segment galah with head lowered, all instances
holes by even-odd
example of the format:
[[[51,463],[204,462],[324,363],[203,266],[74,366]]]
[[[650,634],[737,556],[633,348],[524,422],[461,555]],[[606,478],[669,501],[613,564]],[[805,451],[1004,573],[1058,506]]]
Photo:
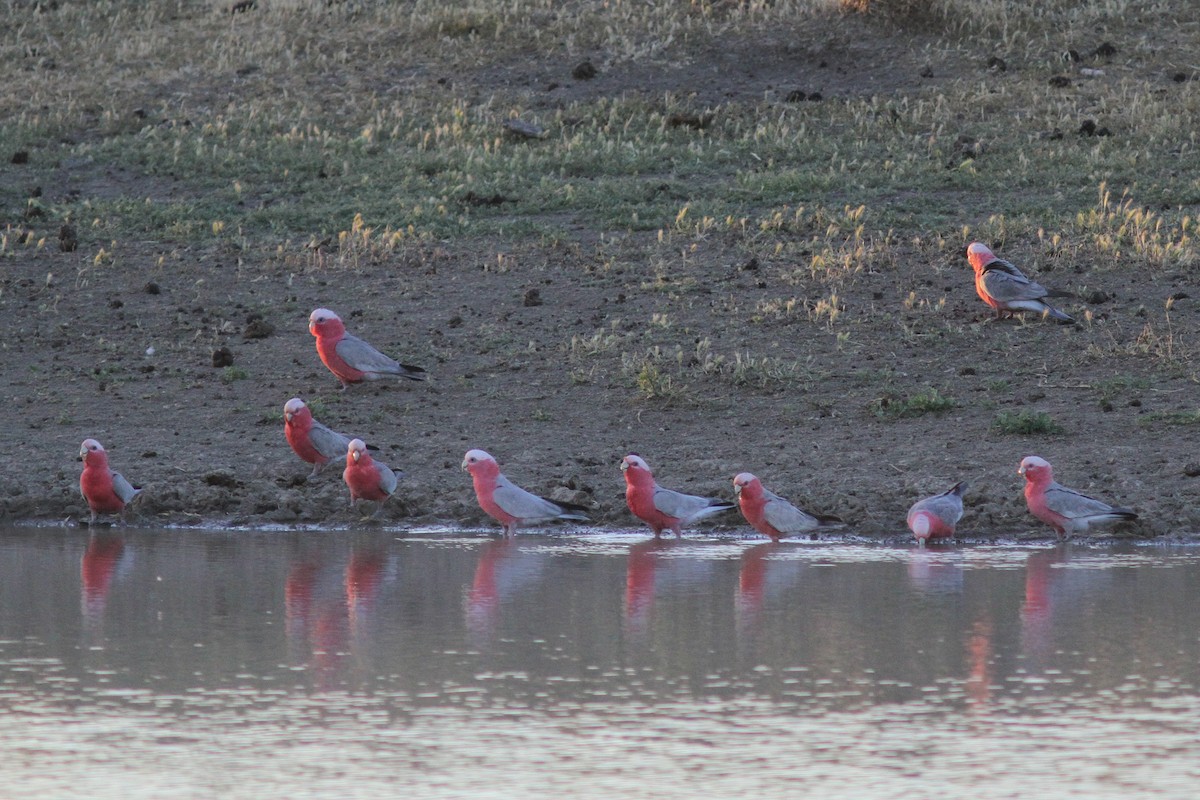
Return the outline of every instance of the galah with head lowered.
[[[285,404],[284,411],[286,439],[296,455],[304,461],[314,465],[309,477],[316,476],[330,460],[338,459],[345,455],[351,440],[346,436],[336,432],[314,419],[307,405],[299,398],[292,398]]]
[[[343,472],[343,478],[350,491],[351,505],[355,505],[360,498],[381,503],[377,513],[382,509],[382,503],[395,492],[399,476],[386,465],[373,459],[369,453],[363,440],[355,438],[348,443],[346,455],[346,466]]]
[[[97,440],[89,438],[82,442],[79,455],[84,464],[80,480],[81,492],[89,507],[91,513],[89,524],[94,524],[98,514],[118,514],[124,520],[125,507],[141,490],[136,488],[119,473],[109,468],[106,450]]]
[[[785,499],[765,488],[757,476],[744,471],[733,478],[734,491],[743,516],[752,527],[776,541],[787,535],[811,533],[822,527],[838,527],[843,522],[836,517],[814,515],[800,509]]]
[[[916,537],[920,546],[924,546],[929,539],[954,537],[956,525],[963,515],[963,505],[962,498],[969,484],[963,481],[956,484],[945,492],[919,500],[909,510],[907,516],[907,524]]]
[[[1028,456],[1021,461],[1018,472],[1027,481],[1024,492],[1029,511],[1038,518],[1053,527],[1060,538],[1068,538],[1076,532],[1086,532],[1090,525],[1098,523],[1136,520],[1139,516],[1131,509],[1111,505],[1054,482],[1051,464],[1038,456]]]
[[[346,332],[344,324],[337,314],[328,309],[318,308],[311,313],[309,319],[309,330],[316,339],[316,349],[322,361],[341,383],[343,391],[351,383],[394,377],[401,377],[413,380],[425,380],[424,368],[402,364],[385,355],[364,341]]]
[[[477,499],[483,511],[502,524],[505,537],[513,537],[518,525],[558,520],[589,520],[585,508],[574,504],[552,501],[533,494],[515,485],[502,474],[494,457],[481,449],[472,449],[466,452],[461,467],[471,475]]]
[[[1023,274],[1021,270],[1011,263],[997,257],[985,244],[974,242],[967,247],[967,258],[975,273],[975,285],[977,293],[984,302],[996,310],[997,318],[1011,316],[1018,311],[1031,311],[1063,323],[1073,323],[1073,318],[1052,306],[1044,300],[1051,292]]]
[[[671,530],[677,538],[681,537],[681,528],[701,518],[733,508],[733,504],[707,497],[688,495],[659,486],[646,462],[639,456],[630,453],[621,461],[621,468],[625,476],[627,505],[633,514],[650,526],[657,538],[667,529]]]

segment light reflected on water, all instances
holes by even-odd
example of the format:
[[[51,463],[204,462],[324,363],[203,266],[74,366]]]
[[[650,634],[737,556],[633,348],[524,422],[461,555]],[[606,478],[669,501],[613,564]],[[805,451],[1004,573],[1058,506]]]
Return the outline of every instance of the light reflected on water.
[[[1193,602],[1200,584],[1200,547],[912,547],[722,539],[657,542],[622,534],[521,537],[514,542],[451,533],[407,536],[386,532],[247,532],[9,529],[0,536],[0,781],[13,797],[228,798],[295,797],[716,797],[750,793],[770,797],[1012,797],[1036,788],[1037,797],[1193,797],[1200,774],[1200,626]]]

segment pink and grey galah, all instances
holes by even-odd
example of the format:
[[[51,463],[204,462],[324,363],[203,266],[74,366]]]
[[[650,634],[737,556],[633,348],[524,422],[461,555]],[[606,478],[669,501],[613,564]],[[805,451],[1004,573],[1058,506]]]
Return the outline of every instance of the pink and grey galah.
[[[734,491],[741,511],[747,522],[754,528],[777,542],[784,536],[800,534],[811,534],[823,527],[839,527],[844,523],[837,517],[811,514],[797,507],[785,499],[765,488],[757,476],[744,471],[733,478]]]
[[[967,249],[967,258],[975,273],[975,288],[980,298],[996,311],[997,318],[1011,316],[1018,311],[1031,311],[1063,323],[1073,323],[1073,318],[1044,301],[1051,292],[1025,275],[1021,270],[1008,261],[999,258],[982,242],[972,242]]]
[[[1112,505],[1063,486],[1054,481],[1051,464],[1038,456],[1028,456],[1021,461],[1018,472],[1026,481],[1024,493],[1029,511],[1036,517],[1051,526],[1061,538],[1068,538],[1073,534],[1086,532],[1091,524],[1136,520],[1139,516],[1131,509]]]
[[[372,458],[363,440],[355,438],[348,443],[346,455],[346,466],[343,472],[343,478],[350,491],[351,505],[354,506],[358,500],[363,499],[377,502],[381,504],[376,514],[382,509],[382,503],[396,491],[399,476],[385,464]]]
[[[80,490],[89,507],[91,514],[89,524],[95,524],[98,514],[117,514],[124,520],[125,507],[141,492],[119,473],[112,470],[108,464],[107,454],[104,448],[97,440],[90,438],[82,442],[79,454],[84,466],[80,480]]]
[[[309,477],[317,476],[328,462],[339,459],[347,453],[351,438],[336,432],[314,419],[309,408],[300,398],[292,398],[284,405],[285,431],[285,438],[298,457],[305,462],[314,465]]]
[[[663,531],[669,529],[679,538],[682,527],[710,515],[734,508],[734,504],[707,497],[684,494],[658,485],[648,464],[639,455],[631,454],[622,459],[621,466],[626,482],[626,498],[628,507],[633,514],[651,527],[656,537],[660,537]]]
[[[914,534],[920,546],[924,546],[928,539],[950,538],[954,536],[957,522],[962,518],[964,512],[962,498],[969,484],[963,481],[956,484],[945,492],[919,500],[910,507],[907,516],[907,525]]]
[[[318,308],[311,313],[309,319],[309,331],[316,339],[316,349],[323,363],[340,381],[344,391],[351,383],[395,377],[401,377],[413,380],[425,380],[425,370],[420,367],[402,364],[382,353],[364,341],[347,333],[340,317],[332,311],[324,308]]]
[[[514,484],[502,474],[495,458],[481,449],[472,449],[466,452],[461,467],[471,475],[476,496],[482,510],[501,524],[505,537],[514,537],[517,526],[558,520],[588,520],[587,509],[576,504],[552,501],[529,492]]]

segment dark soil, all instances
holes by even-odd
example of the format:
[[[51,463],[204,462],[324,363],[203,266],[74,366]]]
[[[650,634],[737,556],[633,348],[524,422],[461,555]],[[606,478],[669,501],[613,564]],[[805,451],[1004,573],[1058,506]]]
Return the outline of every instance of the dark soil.
[[[1016,468],[1023,455],[1038,454],[1053,462],[1059,481],[1142,512],[1133,535],[1200,532],[1200,425],[1170,425],[1168,415],[1198,409],[1192,352],[1200,325],[1200,293],[1184,274],[1118,272],[1064,259],[1040,280],[1077,296],[1064,301],[1073,315],[1091,307],[1094,320],[1065,328],[1037,320],[996,322],[976,296],[963,254],[901,243],[838,291],[842,311],[832,326],[805,315],[762,315],[758,303],[791,296],[810,306],[830,291],[827,285],[785,285],[782,264],[749,258],[742,246],[715,238],[684,254],[662,248],[651,234],[580,230],[575,240],[548,244],[458,240],[419,248],[353,270],[329,266],[310,253],[239,252],[158,242],[119,242],[105,261],[82,229],[6,260],[0,286],[4,420],[0,436],[11,467],[0,479],[3,513],[10,521],[87,519],[78,488],[78,443],[93,436],[107,447],[113,466],[145,490],[132,515],[138,524],[363,524],[334,465],[313,480],[283,440],[281,406],[294,395],[316,405],[325,424],[378,445],[377,457],[407,474],[381,516],[384,525],[487,524],[458,465],[469,447],[490,450],[511,479],[531,490],[589,504],[602,525],[639,528],[625,507],[619,461],[629,451],[646,457],[664,486],[732,498],[731,477],[742,470],[757,473],[768,487],[813,511],[838,515],[862,535],[900,534],[909,504],[965,478],[973,483],[960,531],[970,537],[1050,532],[1026,512]],[[679,69],[608,67],[598,53],[590,77],[571,77],[581,59],[559,64],[531,62],[448,79],[535,93],[547,108],[587,96],[674,92],[695,98],[697,109],[732,101],[882,93],[901,94],[968,69],[989,76],[987,63],[927,64],[917,46],[864,32],[807,46],[780,41],[712,52]],[[430,381],[359,385],[344,393],[318,360],[305,320],[318,305],[338,311],[352,331],[402,361],[426,367]],[[704,339],[727,360],[745,352],[805,364],[802,379],[762,387],[740,385],[687,360]],[[172,197],[173,185],[92,166],[65,167],[46,193]],[[621,361],[654,345],[684,354],[672,377],[682,390],[670,399],[646,398]],[[1057,435],[1019,436],[994,427],[1002,411],[1043,411],[1063,428]],[[896,417],[887,410],[931,386],[957,402],[949,411]],[[570,340],[599,332],[633,334],[609,353],[572,355]],[[1034,243],[1009,241],[1001,254],[1021,264]],[[660,289],[651,257],[676,280]],[[905,305],[910,293],[943,307]],[[974,227],[987,218],[982,210],[962,222]],[[739,528],[735,514],[712,525]],[[466,202],[503,203],[504,197],[477,197]],[[1176,295],[1169,322],[1163,304]],[[21,181],[15,158],[8,177]]]

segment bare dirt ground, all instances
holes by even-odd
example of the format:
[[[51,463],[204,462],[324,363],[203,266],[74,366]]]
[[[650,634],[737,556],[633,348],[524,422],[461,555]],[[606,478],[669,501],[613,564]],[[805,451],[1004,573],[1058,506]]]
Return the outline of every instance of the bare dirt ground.
[[[1129,274],[1066,258],[1036,277],[1077,295],[1064,303],[1073,315],[1091,309],[1092,320],[1062,327],[1037,320],[995,321],[976,296],[962,251],[900,241],[840,292],[837,324],[762,309],[783,292],[810,309],[828,290],[780,283],[786,266],[718,236],[680,253],[649,234],[579,229],[572,241],[450,241],[409,250],[385,262],[334,270],[310,252],[238,253],[152,241],[119,243],[120,270],[94,260],[95,251],[61,252],[53,241],[4,261],[0,289],[4,423],[0,436],[10,466],[0,477],[5,518],[54,521],[86,518],[75,455],[85,436],[103,441],[114,467],[145,489],[132,514],[137,524],[370,525],[352,509],[336,466],[311,481],[283,438],[281,407],[293,395],[315,404],[322,422],[380,446],[378,457],[406,474],[381,518],[385,525],[488,525],[458,464],[469,447],[490,450],[512,480],[534,491],[589,504],[601,525],[638,529],[625,507],[619,461],[628,451],[642,454],[665,486],[732,498],[731,476],[751,470],[775,491],[814,511],[840,515],[862,536],[902,535],[907,506],[964,478],[973,482],[960,531],[967,539],[1050,533],[1026,512],[1016,467],[1026,454],[1050,459],[1060,482],[1139,510],[1144,521],[1124,530],[1135,535],[1179,535],[1200,532],[1200,425],[1169,422],[1198,408],[1194,348],[1200,345],[1200,295],[1193,273]],[[478,74],[416,76],[417,81],[475,82],[480,96],[500,90],[529,94],[548,108],[590,94],[674,92],[707,104],[819,91],[823,97],[909,92],[967,71],[987,80],[985,59],[929,64],[918,34],[902,42],[864,24],[837,40],[755,42],[711,52],[678,69],[615,69],[586,82],[569,78],[574,64],[530,60]],[[374,383],[343,392],[318,360],[305,320],[318,305],[337,310],[352,332],[431,375],[427,383]],[[171,183],[88,165],[65,164],[45,194],[172,196]],[[759,385],[702,368],[704,351],[733,358],[744,350],[806,365],[803,375]],[[674,373],[670,396],[648,397],[622,357],[659,345]],[[1045,411],[1063,430],[1026,437],[1000,431],[994,420],[1000,412]],[[957,403],[946,412],[890,417],[887,407],[933,386]],[[964,198],[964,224],[978,225],[989,215],[986,198]],[[1008,240],[1001,255],[1027,264],[1033,243]],[[748,531],[734,513],[705,526]],[[213,352],[228,347],[234,368],[213,367]],[[20,167],[8,165],[4,179],[22,182]]]

